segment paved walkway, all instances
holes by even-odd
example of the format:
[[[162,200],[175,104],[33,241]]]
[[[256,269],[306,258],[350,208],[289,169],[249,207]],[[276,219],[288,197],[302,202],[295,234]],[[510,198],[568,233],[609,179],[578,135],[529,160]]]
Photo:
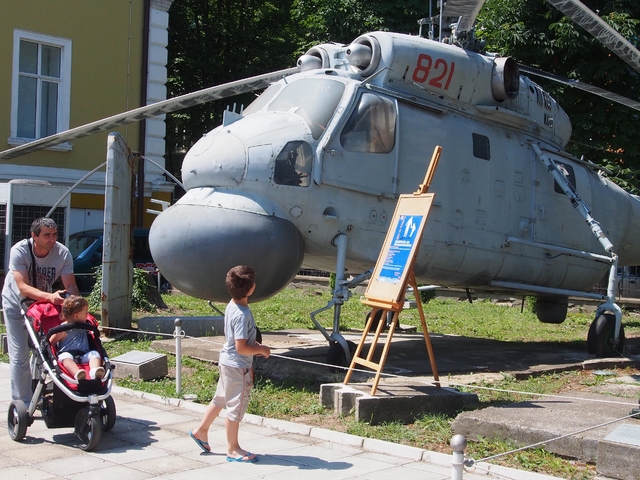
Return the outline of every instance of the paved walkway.
[[[0,436],[0,467],[3,478],[91,480],[186,479],[212,478],[216,480],[235,479],[314,479],[446,479],[451,478],[451,456],[373,439],[369,439],[289,422],[247,415],[240,429],[240,440],[243,447],[259,455],[259,462],[251,464],[230,463],[226,461],[226,443],[223,421],[217,419],[208,434],[213,453],[203,454],[186,432],[197,426],[205,406],[190,402],[168,399],[116,387],[112,391],[117,411],[117,420],[113,430],[104,433],[94,452],[83,452],[77,445],[77,440],[71,429],[47,429],[38,413],[23,442],[13,442],[6,432]],[[492,465],[480,464],[474,473],[464,473],[464,480],[495,478],[521,480],[539,480],[555,478]],[[10,403],[9,372],[7,364],[0,364],[0,381],[1,427],[6,430],[7,409]]]

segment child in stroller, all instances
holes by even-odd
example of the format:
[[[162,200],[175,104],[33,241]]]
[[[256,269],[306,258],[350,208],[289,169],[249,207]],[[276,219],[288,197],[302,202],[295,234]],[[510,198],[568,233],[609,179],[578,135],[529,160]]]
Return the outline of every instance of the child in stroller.
[[[95,350],[90,350],[87,336],[85,330],[74,329],[58,332],[49,337],[50,344],[56,346],[58,350],[58,360],[71,375],[78,381],[86,379],[86,371],[78,367],[77,363],[84,364],[89,364],[90,369],[89,374],[90,379],[102,379],[105,373],[99,352]],[[88,303],[85,298],[78,296],[69,296],[63,301],[61,317],[64,325],[75,322],[86,323],[88,314]]]
[[[27,429],[33,422],[36,409],[40,409],[45,425],[50,428],[73,427],[75,434],[80,441],[80,448],[87,451],[93,450],[99,442],[102,431],[108,431],[114,427],[116,419],[115,404],[110,394],[113,380],[112,373],[113,367],[101,343],[98,323],[92,315],[86,314],[86,321],[82,321],[83,313],[78,313],[78,321],[62,322],[61,307],[45,301],[37,301],[27,308],[27,299],[21,305],[26,329],[29,335],[31,352],[31,365],[33,396],[28,406],[21,400],[13,400],[9,406],[7,418],[8,432],[13,441],[20,441],[25,437]],[[64,333],[78,330],[88,340],[89,350],[98,352],[98,363],[76,365],[74,360],[70,360],[73,364],[68,370],[63,359],[58,363],[59,352],[56,344],[49,343],[60,332]],[[82,374],[77,374],[77,370],[83,370],[85,379],[81,381]],[[87,375],[93,369],[94,373]]]

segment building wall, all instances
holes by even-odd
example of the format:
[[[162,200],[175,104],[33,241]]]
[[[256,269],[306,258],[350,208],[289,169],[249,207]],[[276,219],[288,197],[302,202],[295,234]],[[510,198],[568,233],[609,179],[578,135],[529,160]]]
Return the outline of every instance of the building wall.
[[[13,32],[18,29],[72,40],[70,128],[88,123],[166,98],[166,79],[168,10],[173,0],[110,0],[106,2],[79,0],[66,0],[62,2],[44,2],[40,0],[23,0],[4,4],[0,24],[0,61],[9,68],[0,69],[0,151],[13,147],[7,140],[10,136],[13,47]],[[70,186],[91,170],[105,161],[108,131],[72,141],[71,151],[44,150],[6,161],[0,161],[0,183],[19,178],[46,180],[57,185]],[[164,167],[164,117],[146,121],[145,128],[138,122],[111,130],[120,133],[133,151],[142,151],[153,160]],[[77,218],[84,212],[90,212],[94,218],[104,204],[104,169],[94,174],[77,188],[71,196],[71,207],[79,210]],[[160,169],[146,161],[144,190],[146,211],[149,197],[170,199],[173,186],[165,180]],[[146,56],[144,49],[145,7],[148,3],[150,8],[148,49]],[[140,223],[148,226],[154,217],[146,213]],[[145,139],[140,143],[141,130],[145,131]],[[71,231],[78,231],[80,226],[71,225]],[[160,209],[158,205],[150,205],[154,209]],[[146,88],[141,84],[146,77]]]
[[[144,15],[142,1],[112,0],[105,2],[88,2],[81,0],[69,0],[62,2],[43,2],[39,0],[22,0],[18,2],[9,2],[3,6],[3,14],[0,18],[0,59],[4,65],[12,66],[13,46],[13,32],[16,28],[43,34],[72,39],[70,127],[82,125],[141,105],[142,47]],[[90,170],[104,161],[107,132],[74,141],[72,150],[68,152],[40,151],[11,160],[11,164]],[[0,143],[6,148],[11,147],[6,141],[10,132],[11,91],[12,73],[11,68],[3,68],[0,72],[0,113]],[[137,150],[140,125],[136,123],[115,130],[122,134],[129,145]]]

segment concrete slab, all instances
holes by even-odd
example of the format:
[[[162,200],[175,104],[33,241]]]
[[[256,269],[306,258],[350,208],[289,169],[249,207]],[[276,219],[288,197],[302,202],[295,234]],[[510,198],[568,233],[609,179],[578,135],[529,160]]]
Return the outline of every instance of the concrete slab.
[[[584,392],[569,392],[553,396],[545,397],[498,407],[491,407],[481,410],[460,413],[451,426],[454,434],[461,434],[470,440],[477,440],[481,437],[495,439],[510,440],[521,446],[531,445],[542,442],[545,450],[565,456],[591,462],[599,460],[599,443],[619,425],[640,425],[637,419],[625,419],[637,403],[631,399],[617,398],[606,395]],[[628,446],[635,451],[634,456],[640,454],[640,446]]]
[[[145,317],[138,320],[138,326],[140,331],[149,332],[156,332],[164,334],[173,334],[175,331],[175,322],[176,318],[180,318],[181,322],[181,327],[185,334],[192,337],[196,337],[217,336],[224,335],[224,316],[194,316],[192,317]]]
[[[113,373],[115,378],[126,378],[130,376],[135,379],[148,380],[162,377],[168,375],[168,364],[166,355],[153,352],[144,352],[135,350],[111,359],[111,363],[115,366]]]

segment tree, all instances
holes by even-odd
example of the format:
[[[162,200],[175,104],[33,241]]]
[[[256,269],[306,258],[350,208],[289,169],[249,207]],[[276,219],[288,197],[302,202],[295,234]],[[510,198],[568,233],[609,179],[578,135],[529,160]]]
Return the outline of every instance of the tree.
[[[633,99],[640,98],[640,75],[591,35],[545,1],[509,0],[488,0],[478,17],[476,35],[486,42],[486,50],[513,57],[518,62],[571,79],[577,79]],[[578,156],[584,154],[586,158],[617,172],[616,181],[624,187],[636,192],[640,190],[640,128],[637,111],[575,89],[547,81],[534,79],[553,95],[567,112],[572,121],[573,133],[568,150]],[[583,2],[635,45],[640,38],[640,4],[630,0],[607,1],[603,0],[592,0]]]
[[[296,46],[292,34],[290,16],[291,0],[175,0],[170,11],[167,90],[170,98],[208,87],[292,66]],[[167,164],[170,171],[178,176],[184,153],[205,133],[221,123],[223,112],[228,105],[246,105],[254,99],[256,94],[249,94],[222,101],[205,103],[167,116]]]

